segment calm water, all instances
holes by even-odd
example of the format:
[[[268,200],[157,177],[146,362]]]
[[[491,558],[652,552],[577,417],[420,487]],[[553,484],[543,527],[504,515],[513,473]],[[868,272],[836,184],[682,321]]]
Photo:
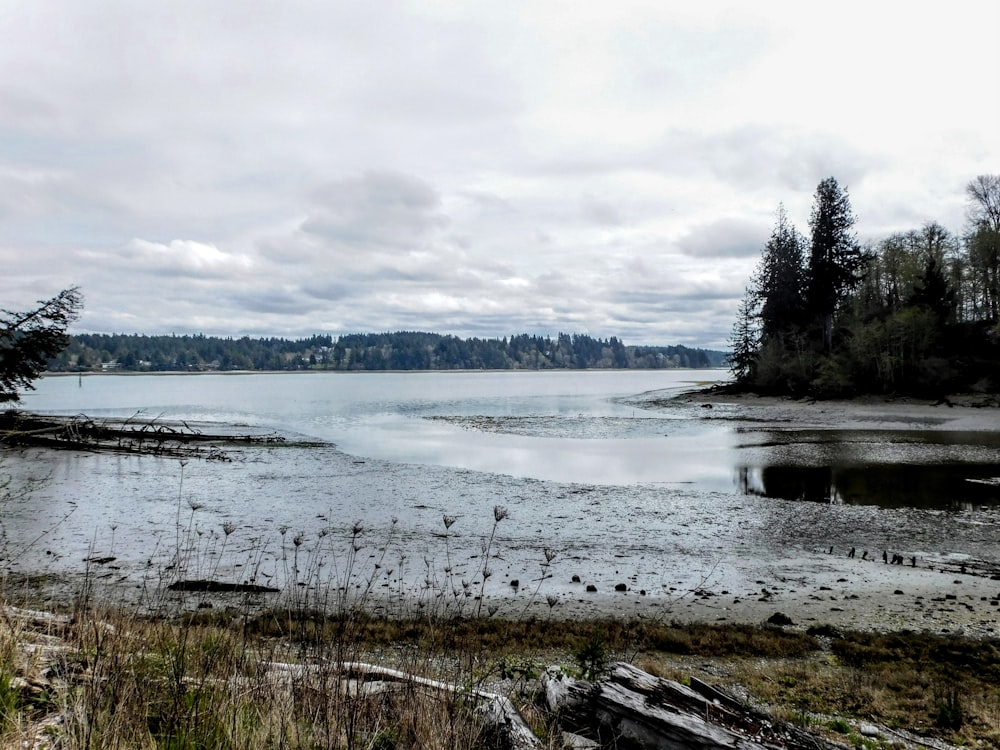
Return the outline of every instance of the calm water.
[[[167,419],[233,423],[268,427],[330,441],[347,454],[398,462],[437,465],[547,480],[617,485],[650,482],[706,482],[717,488],[732,486],[729,430],[695,420],[691,409],[647,411],[621,400],[659,388],[678,393],[726,377],[721,371],[585,372],[296,374],[109,376],[84,378],[58,377],[44,379],[24,400],[24,408],[32,411],[109,416],[142,415]]]
[[[131,416],[246,425],[329,442],[329,447],[291,445],[234,449],[229,462],[190,461],[183,467],[176,459],[30,451],[8,455],[2,467],[18,484],[38,479],[36,490],[9,503],[3,518],[9,564],[28,570],[78,571],[89,556],[116,558],[101,574],[130,585],[170,565],[185,544],[191,574],[280,581],[296,576],[291,558],[307,550],[330,571],[341,571],[334,549],[353,539],[353,527],[362,527],[362,557],[378,571],[386,591],[439,590],[442,580],[475,582],[498,505],[509,514],[497,527],[487,590],[510,597],[510,581],[538,581],[545,549],[557,551],[554,573],[565,583],[572,573],[604,590],[618,582],[654,593],[696,584],[709,577],[729,589],[750,586],[791,556],[809,557],[834,545],[896,550],[925,559],[966,559],[996,563],[1000,497],[1000,446],[996,434],[919,431],[758,430],[742,421],[739,407],[701,408],[682,399],[653,405],[647,396],[670,396],[725,376],[719,371],[138,375],[46,378],[23,400],[25,410],[93,416]]]

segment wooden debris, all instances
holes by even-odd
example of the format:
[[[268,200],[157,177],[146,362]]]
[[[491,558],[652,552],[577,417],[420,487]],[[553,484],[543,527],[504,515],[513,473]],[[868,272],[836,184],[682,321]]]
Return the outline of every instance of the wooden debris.
[[[563,728],[596,739],[602,746],[631,747],[654,750],[772,750],[778,748],[804,748],[810,750],[832,750],[839,747],[792,726],[774,720],[746,706],[715,688],[699,683],[708,695],[673,681],[655,677],[627,663],[615,663],[605,679],[596,683],[571,678],[558,668],[550,668],[543,677],[549,709],[558,713]]]
[[[115,418],[95,419],[85,415],[65,416],[42,416],[14,410],[0,412],[0,444],[61,449],[161,455],[184,457],[189,456],[222,461],[231,460],[219,446],[239,444],[271,444],[284,442],[284,437],[271,433],[206,433],[184,422],[171,422],[135,415],[126,419]]]

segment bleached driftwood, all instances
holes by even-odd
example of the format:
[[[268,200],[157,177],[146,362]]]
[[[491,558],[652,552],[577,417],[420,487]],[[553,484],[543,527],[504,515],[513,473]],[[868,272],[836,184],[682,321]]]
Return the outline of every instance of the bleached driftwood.
[[[791,746],[816,750],[831,750],[839,747],[792,727],[780,726],[721,692],[707,686],[708,697],[677,682],[655,677],[627,663],[614,664],[607,678],[597,683],[573,679],[557,668],[549,668],[544,677],[547,703],[550,709],[556,711],[564,728],[595,737],[604,747],[625,742],[634,747],[662,750],[767,750]]]
[[[271,662],[267,664],[271,671],[284,674],[294,679],[303,679],[321,670],[326,670],[338,674],[345,683],[353,685],[356,690],[363,690],[363,685],[374,681],[382,683],[396,683],[444,693],[469,696],[479,702],[479,713],[493,729],[504,736],[506,744],[512,750],[531,750],[542,747],[541,742],[529,727],[512,701],[507,697],[500,694],[427,678],[390,668],[358,662],[346,662],[332,665],[294,664]]]

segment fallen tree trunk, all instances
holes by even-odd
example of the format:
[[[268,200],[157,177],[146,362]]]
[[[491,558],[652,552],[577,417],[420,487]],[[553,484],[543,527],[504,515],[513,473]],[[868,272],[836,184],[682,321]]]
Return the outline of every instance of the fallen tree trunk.
[[[0,444],[61,449],[161,455],[184,457],[203,457],[214,460],[229,460],[220,447],[238,444],[271,444],[284,442],[284,437],[273,433],[257,432],[230,432],[206,433],[184,422],[167,422],[154,418],[135,416],[126,419],[110,418],[98,420],[83,415],[69,416],[43,416],[12,410],[0,412]]]
[[[810,750],[840,750],[840,746],[832,744],[790,725],[786,725],[740,704],[736,699],[706,685],[709,698],[677,682],[655,677],[627,663],[616,663],[606,679],[595,683],[573,679],[557,668],[549,668],[544,677],[546,697],[549,708],[557,713],[564,728],[595,739],[603,746],[664,750],[772,750],[776,748],[806,748]]]
[[[490,728],[502,737],[504,746],[513,750],[536,750],[542,748],[541,742],[527,724],[511,700],[504,695],[427,678],[390,668],[358,662],[346,662],[329,666],[310,664],[292,664],[272,662],[267,665],[271,671],[299,679],[305,678],[322,670],[329,670],[338,675],[345,685],[353,683],[356,690],[361,690],[360,684],[371,681],[417,687],[430,691],[469,696],[479,703],[478,711]]]

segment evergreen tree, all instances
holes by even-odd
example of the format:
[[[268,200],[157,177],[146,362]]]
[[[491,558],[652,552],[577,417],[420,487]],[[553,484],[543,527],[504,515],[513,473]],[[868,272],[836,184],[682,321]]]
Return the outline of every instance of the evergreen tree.
[[[805,304],[803,296],[804,269],[803,258],[804,238],[789,222],[783,205],[779,205],[776,225],[765,247],[756,278],[756,292],[761,300],[760,312],[761,338],[767,340],[775,338],[783,345],[786,333],[800,325]]]
[[[861,278],[869,257],[859,244],[852,230],[855,222],[846,190],[841,189],[835,178],[829,177],[820,182],[816,191],[810,221],[811,237],[805,301],[809,314],[820,327],[823,346],[828,353],[832,350],[834,316],[846,293],[855,287]]]
[[[738,309],[737,316],[730,339],[732,350],[730,361],[730,371],[737,382],[746,385],[753,383],[756,372],[756,363],[760,342],[760,338],[756,323],[758,316],[758,292],[748,287]]]
[[[0,310],[0,402],[16,402],[20,400],[19,389],[33,389],[33,382],[45,369],[49,360],[61,352],[68,343],[67,328],[77,317],[82,304],[82,296],[78,288],[73,287],[62,291],[50,300],[38,302],[39,307],[27,312]]]

